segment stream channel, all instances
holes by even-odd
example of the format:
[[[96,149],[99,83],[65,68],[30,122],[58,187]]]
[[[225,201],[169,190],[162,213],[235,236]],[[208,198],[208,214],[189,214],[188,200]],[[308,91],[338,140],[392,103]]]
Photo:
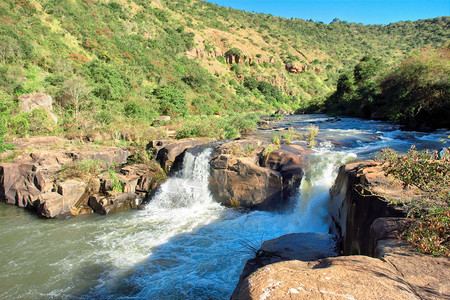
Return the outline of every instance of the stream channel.
[[[405,153],[413,143],[419,150],[424,148],[439,149],[445,145],[439,141],[450,133],[443,130],[432,133],[404,132],[399,130],[398,126],[384,122],[345,118],[330,121],[325,115],[301,115],[288,117],[277,123],[278,130],[289,127],[301,133],[311,124],[317,125],[320,129],[314,154],[309,155],[310,167],[306,169],[294,207],[282,212],[243,211],[223,207],[214,201],[208,190],[209,156],[212,150],[207,148],[195,156],[186,153],[182,171],[165,182],[145,210],[131,210],[108,216],[94,214],[63,220],[46,220],[22,209],[0,203],[0,299],[228,299],[236,285],[245,262],[254,255],[245,244],[259,248],[262,242],[289,233],[305,232],[328,233],[329,223],[327,208],[328,190],[333,183],[340,165],[356,159],[374,158],[376,152],[388,146]],[[276,133],[272,130],[259,130],[254,135],[272,136]]]

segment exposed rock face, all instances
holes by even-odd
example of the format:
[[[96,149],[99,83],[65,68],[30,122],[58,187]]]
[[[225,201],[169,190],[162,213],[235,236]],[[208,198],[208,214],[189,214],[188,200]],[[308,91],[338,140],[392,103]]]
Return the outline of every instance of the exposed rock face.
[[[192,148],[199,146],[208,144],[214,141],[213,139],[181,139],[183,140],[173,141],[162,147],[158,150],[156,156],[156,160],[158,161],[165,172],[169,172],[172,166],[182,161],[186,150]],[[152,142],[157,144],[157,141]]]
[[[105,162],[110,167],[113,163],[115,164],[122,165],[126,163],[128,158],[131,154],[130,151],[117,147],[111,147],[104,150],[89,150],[83,151],[79,153],[75,153],[74,156],[75,157],[74,161],[91,160],[96,160]]]
[[[319,259],[337,255],[335,249],[336,245],[332,235],[325,234],[305,233],[298,233],[285,235],[276,239],[265,241],[257,252],[255,258],[248,260],[241,274],[239,282],[231,298],[234,299],[240,299],[239,295],[244,287],[243,284],[245,281],[251,274],[267,265],[270,265],[284,261],[298,260],[307,261]]]
[[[243,280],[239,290],[234,293],[231,299],[357,299],[420,299],[414,291],[393,266],[378,259],[362,256],[349,256],[345,257],[335,257],[306,262],[296,260],[281,262],[265,266]]]
[[[84,160],[99,160],[104,162],[108,165],[116,164],[120,166],[127,162],[130,151],[115,147],[101,149],[80,149],[71,151],[39,149],[29,154],[24,154],[14,159],[12,163],[0,163],[0,200],[9,204],[36,210],[39,216],[50,218],[72,215],[89,212],[88,201],[87,183],[76,180],[68,180],[61,183],[55,179],[56,172],[60,170],[63,165]],[[103,208],[103,212],[109,213],[128,208],[135,208],[137,203],[141,201],[148,193],[152,192],[165,177],[164,172],[156,165],[139,164],[127,166],[121,169],[121,173],[116,175],[117,179],[122,183],[126,197],[122,195],[109,200],[111,206]],[[51,148],[53,141],[59,147],[67,141],[49,137],[37,138],[21,139],[16,142],[23,146],[37,148]],[[89,181],[89,192],[95,194],[102,192],[106,194],[110,194],[112,180],[100,176]]]
[[[301,147],[285,146],[285,148],[265,153],[265,149],[274,149],[278,146],[272,145],[265,139],[249,138],[229,142],[215,147],[210,164],[211,168],[209,187],[216,200],[225,205],[230,206],[264,210],[273,210],[281,208],[289,204],[290,197],[296,193],[300,184],[303,175],[304,157],[308,152]]]
[[[278,172],[265,168],[256,165],[252,158],[235,158],[231,155],[221,155],[211,161],[211,171],[210,188],[216,200],[227,206],[234,206],[245,207],[255,209],[269,210],[280,206],[283,199],[282,187],[283,187],[282,177]]]
[[[140,200],[135,193],[121,193],[113,195],[108,196],[96,195],[90,195],[88,205],[92,207],[95,212],[101,214],[106,215],[120,211],[136,208],[140,204]]]
[[[86,191],[87,184],[86,183],[74,180],[70,180],[58,184],[58,192],[53,192],[43,193],[39,195],[38,200],[33,204],[36,208],[38,215],[44,217],[49,218],[53,218],[71,214],[71,209],[77,206],[77,204],[82,198],[87,196]]]
[[[308,67],[305,65],[303,66],[299,64],[287,64],[285,67],[288,72],[296,74],[307,71]]]
[[[19,109],[25,112],[30,112],[34,109],[39,108],[46,110],[50,112],[52,109],[52,100],[51,96],[40,93],[34,93],[32,94],[25,94],[18,97],[19,103]]]
[[[382,166],[374,161],[365,161],[349,164],[341,167],[334,185],[330,190],[330,204],[329,211],[334,223],[333,231],[342,239],[341,246],[341,250],[344,255],[355,254],[373,255],[373,248],[369,234],[370,228],[375,219],[388,216],[395,217],[402,217],[406,214],[400,207],[390,204],[377,195],[386,195],[400,203],[409,197],[413,197],[415,191],[409,190],[403,190],[401,184],[385,176],[382,170]],[[374,195],[362,190],[362,185],[369,185],[373,187]]]

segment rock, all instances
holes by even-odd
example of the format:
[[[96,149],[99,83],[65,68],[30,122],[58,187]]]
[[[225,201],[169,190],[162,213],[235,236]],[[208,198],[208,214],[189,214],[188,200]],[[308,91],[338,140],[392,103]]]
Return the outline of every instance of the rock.
[[[38,177],[35,166],[31,164],[4,163],[0,165],[0,197],[5,203],[22,207],[32,207],[39,196],[41,192],[35,184],[35,181]],[[43,177],[39,178],[42,186]]]
[[[348,256],[346,257],[333,257],[309,262],[295,260],[281,262],[265,266],[244,279],[231,298],[243,300],[248,299],[420,299],[414,291],[393,266],[378,259],[364,256]]]
[[[49,218],[53,218],[61,214],[65,205],[63,196],[58,193],[54,192],[44,193],[39,195],[38,199],[35,204],[38,215],[44,217]]]
[[[87,184],[83,182],[75,180],[67,180],[69,181],[62,182],[57,184],[57,189],[58,193],[62,195],[64,197],[65,203],[69,207],[74,206],[76,205],[78,200],[80,200],[85,193],[86,192]]]
[[[173,141],[159,150],[156,155],[156,159],[160,164],[164,171],[167,173],[170,171],[171,167],[178,164],[182,162],[184,154],[187,149],[193,148],[199,146],[208,144],[214,141],[214,139],[181,139],[183,140]]]
[[[132,193],[119,193],[121,194],[110,195],[112,196],[92,195],[89,198],[88,205],[97,213],[101,214],[106,215],[129,209],[137,208],[141,201],[136,194]]]
[[[375,219],[382,217],[405,217],[405,211],[398,206],[391,204],[381,197],[385,196],[399,203],[409,198],[414,197],[414,190],[404,190],[401,184],[385,176],[381,165],[374,161],[364,161],[345,165],[340,168],[334,185],[330,190],[330,205],[328,210],[333,221],[332,228],[332,232],[337,234],[341,239],[341,250],[343,254],[359,254],[370,255],[374,252],[373,244],[370,240],[370,228]],[[372,187],[372,193],[361,187],[366,185]]]
[[[239,282],[233,294],[232,298],[236,298],[240,290],[243,280],[256,271],[264,266],[284,261],[297,260],[310,261],[337,255],[336,250],[336,245],[333,235],[310,233],[297,233],[285,235],[276,239],[265,241],[256,253],[255,258],[248,260],[241,274]]]
[[[283,115],[287,115],[288,113],[287,111],[282,108],[280,108],[274,113],[276,114]]]
[[[101,161],[105,162],[109,166],[114,164],[119,165],[123,165],[127,163],[127,160],[131,153],[127,150],[117,147],[111,147],[106,149],[84,150],[72,154],[74,157],[74,161],[93,160]]]
[[[167,122],[171,120],[171,117],[169,116],[160,116],[154,120],[153,123],[156,124],[163,122]]]
[[[257,166],[252,158],[236,158],[228,154],[218,156],[211,161],[211,171],[209,185],[210,190],[216,200],[225,205],[230,206],[240,207],[264,210],[270,210],[279,208],[284,205],[283,192],[283,184],[281,174],[270,169]]]
[[[307,65],[303,66],[297,63],[295,64],[287,64],[285,67],[288,72],[296,74],[307,71],[308,67],[306,66]]]
[[[35,137],[21,138],[15,138],[12,142],[16,148],[21,149],[25,149],[29,148],[36,149],[40,149],[61,148],[65,148],[66,145],[70,145],[70,141],[59,137],[53,136],[33,136]]]
[[[231,141],[215,147],[211,160],[209,187],[214,199],[223,204],[229,206],[265,210],[276,210],[284,207],[290,203],[290,197],[297,192],[303,175],[304,159],[299,155],[305,155],[306,151],[299,151],[303,148],[288,147],[273,151],[268,154],[263,154],[266,149],[279,147],[272,144],[266,139],[252,137]]]
[[[69,180],[69,181],[58,183],[58,193],[54,192],[49,192],[40,194],[35,204],[35,207],[39,216],[50,218],[61,217],[71,215],[73,210],[82,204],[81,202],[87,200],[86,187],[87,187],[86,183],[74,180]]]
[[[51,96],[40,93],[35,93],[31,94],[25,94],[18,97],[19,103],[19,109],[22,111],[26,112],[30,112],[34,109],[38,108],[43,109],[49,112],[52,110],[52,100]]]

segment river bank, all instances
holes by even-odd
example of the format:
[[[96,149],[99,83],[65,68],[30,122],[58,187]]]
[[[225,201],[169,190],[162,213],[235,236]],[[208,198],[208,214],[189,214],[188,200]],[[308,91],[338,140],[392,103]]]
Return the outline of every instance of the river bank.
[[[167,180],[145,210],[132,210],[118,213],[107,217],[92,214],[66,220],[43,220],[13,207],[1,205],[2,244],[0,248],[5,255],[1,258],[2,271],[4,282],[0,284],[1,296],[5,298],[39,298],[68,296],[82,298],[148,297],[152,298],[171,297],[204,299],[211,298],[228,298],[235,287],[245,262],[254,255],[244,244],[250,244],[258,248],[262,241],[279,237],[286,234],[304,232],[328,234],[330,219],[327,208],[329,189],[333,183],[339,167],[352,159],[369,157],[374,151],[389,146],[399,150],[409,148],[412,142],[423,148],[438,145],[442,134],[402,133],[393,125],[388,123],[347,119],[337,122],[327,122],[325,116],[291,116],[278,123],[277,130],[263,130],[256,132],[254,136],[271,138],[282,133],[286,127],[299,132],[314,122],[320,129],[314,153],[308,154],[308,167],[304,171],[298,195],[289,209],[274,212],[227,208],[215,202],[210,195],[208,186],[210,153],[191,153],[183,161],[180,172]],[[49,255],[33,255],[33,253],[45,253],[49,243],[54,245]],[[199,172],[192,173],[182,171],[195,169],[194,164]],[[22,284],[17,284],[20,277]]]

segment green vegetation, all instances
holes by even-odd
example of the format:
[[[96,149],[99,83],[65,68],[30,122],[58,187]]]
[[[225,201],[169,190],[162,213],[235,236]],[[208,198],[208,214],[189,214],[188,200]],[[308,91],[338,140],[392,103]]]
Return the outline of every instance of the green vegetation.
[[[373,117],[385,119],[406,125],[408,129],[445,128],[450,128],[450,120],[445,112],[450,111],[450,48],[448,46],[438,49],[427,48],[411,55],[398,66],[387,70],[381,60],[367,55],[354,67],[353,74],[344,73],[339,77],[336,91],[325,103],[325,111],[334,114],[340,114],[368,118]]]
[[[361,95],[370,95],[381,88],[385,95],[396,97],[400,81],[393,80],[405,72],[399,71],[380,85],[371,71],[380,72],[396,64],[409,53],[428,46],[441,48],[449,40],[449,18],[445,17],[414,22],[401,22],[384,26],[355,24],[339,21],[326,24],[298,19],[279,18],[269,15],[244,12],[197,0],[157,1],[104,1],[82,0],[66,1],[44,0],[9,0],[0,3],[0,147],[3,152],[8,146],[5,142],[16,136],[52,134],[87,141],[94,132],[100,132],[104,140],[117,142],[139,142],[147,139],[167,136],[167,130],[157,130],[153,123],[158,116],[169,115],[175,124],[201,116],[219,115],[223,117],[255,111],[269,112],[281,108],[292,110],[315,107],[319,109],[328,95],[333,92],[340,76],[341,85]],[[26,113],[19,110],[16,100],[21,94],[39,92],[51,95],[54,100],[54,112],[60,120],[56,126],[45,111]],[[431,107],[425,98],[421,97],[406,117],[394,109],[386,111],[391,119],[414,124],[435,116],[442,106]],[[240,125],[210,121],[215,126],[224,126],[213,134],[202,132],[201,128],[192,129],[182,128],[178,136],[214,135],[229,138],[238,135]],[[436,71],[447,74],[441,63],[421,60],[430,68],[414,73],[427,78]],[[285,69],[289,63],[301,67],[301,73],[290,73]],[[419,94],[400,94],[399,106]],[[229,65],[222,55],[239,57],[239,62]],[[429,91],[434,92],[439,85],[445,84],[445,77]],[[359,66],[352,75],[350,67],[359,62]],[[377,56],[376,60],[360,58]],[[383,67],[377,68],[377,62],[383,62]],[[437,99],[448,99],[447,94]],[[412,77],[411,85],[418,80]],[[348,74],[347,82],[342,75]]]
[[[319,131],[319,127],[315,126],[316,125],[312,125],[307,128],[306,139],[307,142],[309,147],[314,147],[314,146],[316,143],[315,138],[317,135]]]
[[[419,189],[420,192],[418,197],[409,203],[405,204],[408,210],[408,217],[413,221],[407,232],[407,240],[420,251],[425,253],[429,253],[435,255],[441,255],[450,256],[450,154],[446,152],[440,155],[437,151],[431,152],[427,150],[420,152],[416,151],[413,147],[406,155],[400,155],[391,149],[386,149],[382,151],[379,159],[383,162],[384,170],[387,174],[391,175],[402,182],[405,186],[413,186]]]

